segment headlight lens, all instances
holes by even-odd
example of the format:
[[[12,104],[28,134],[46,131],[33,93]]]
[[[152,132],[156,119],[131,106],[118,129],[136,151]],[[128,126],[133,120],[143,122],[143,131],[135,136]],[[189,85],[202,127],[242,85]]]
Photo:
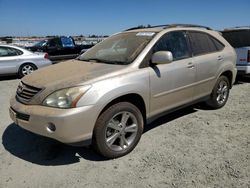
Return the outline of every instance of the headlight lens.
[[[52,107],[61,108],[75,108],[77,105],[77,103],[82,96],[89,90],[91,86],[90,85],[86,85],[86,86],[75,87],[63,89],[56,91],[48,96],[43,102],[43,105]]]

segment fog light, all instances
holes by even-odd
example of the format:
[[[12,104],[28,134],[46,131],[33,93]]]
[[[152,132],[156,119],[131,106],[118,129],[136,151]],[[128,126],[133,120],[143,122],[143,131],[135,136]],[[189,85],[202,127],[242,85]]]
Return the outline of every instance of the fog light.
[[[49,123],[47,127],[47,131],[51,133],[55,132],[56,131],[56,127],[53,123]]]

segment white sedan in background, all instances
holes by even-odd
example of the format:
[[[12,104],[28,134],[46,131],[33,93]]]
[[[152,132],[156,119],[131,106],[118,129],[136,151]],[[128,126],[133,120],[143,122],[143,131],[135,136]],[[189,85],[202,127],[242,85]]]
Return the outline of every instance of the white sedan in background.
[[[35,70],[39,68],[47,66],[52,64],[52,63],[48,58],[48,54],[44,53],[34,53],[22,48],[14,46],[8,45],[0,45],[0,75],[5,75],[18,74],[19,77],[22,77],[31,73]]]

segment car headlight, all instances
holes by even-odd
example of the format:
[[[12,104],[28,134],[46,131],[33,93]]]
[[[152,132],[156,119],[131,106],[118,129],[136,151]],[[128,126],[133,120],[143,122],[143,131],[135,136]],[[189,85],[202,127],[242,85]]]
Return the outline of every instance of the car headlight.
[[[84,94],[89,90],[91,86],[89,85],[84,85],[86,86],[81,86],[77,87],[67,88],[56,91],[45,98],[44,102],[43,100],[43,105],[52,107],[61,108],[75,108],[77,105],[77,103]]]

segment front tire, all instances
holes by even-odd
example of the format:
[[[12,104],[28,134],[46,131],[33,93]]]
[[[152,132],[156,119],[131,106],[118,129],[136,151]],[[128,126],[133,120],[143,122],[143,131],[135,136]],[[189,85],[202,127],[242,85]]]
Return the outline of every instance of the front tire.
[[[137,107],[130,103],[126,102],[121,102],[111,106],[102,113],[97,120],[94,131],[93,136],[93,146],[97,152],[105,157],[110,158],[115,158],[123,156],[127,154],[133,150],[138,143],[143,132],[143,119],[142,115],[140,111]]]
[[[207,106],[208,106],[213,109],[218,109],[224,106],[226,103],[228,99],[229,95],[230,88],[229,79],[225,76],[220,76],[215,85],[208,101],[206,101]]]

